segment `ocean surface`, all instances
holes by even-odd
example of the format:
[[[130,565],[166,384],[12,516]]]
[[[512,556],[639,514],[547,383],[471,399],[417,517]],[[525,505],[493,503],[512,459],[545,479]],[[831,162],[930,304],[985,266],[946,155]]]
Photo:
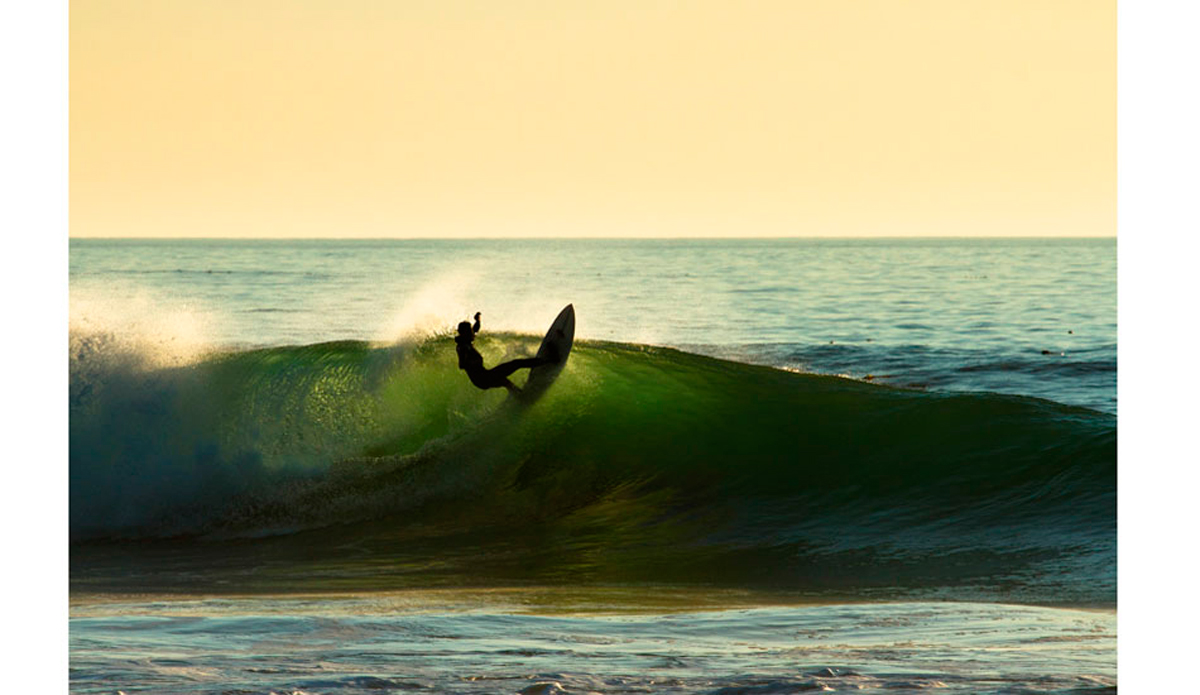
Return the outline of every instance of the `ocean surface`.
[[[1105,692],[1116,689],[1116,240],[938,240],[70,241],[71,689],[83,693],[603,692],[772,693],[830,690],[877,692]],[[556,383],[534,403],[476,390],[456,367],[452,327],[481,310],[480,350],[488,364],[532,354],[556,313],[569,302],[577,309],[576,347]]]

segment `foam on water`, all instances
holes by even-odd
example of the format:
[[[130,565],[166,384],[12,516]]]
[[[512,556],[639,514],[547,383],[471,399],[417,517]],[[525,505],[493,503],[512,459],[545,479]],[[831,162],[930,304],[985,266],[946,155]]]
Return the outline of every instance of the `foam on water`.
[[[502,611],[477,595],[466,610],[415,608],[401,597],[364,599],[179,600],[133,607],[119,603],[75,606],[71,635],[73,692],[124,687],[149,692],[196,693],[223,691],[349,693],[382,690],[470,693],[791,693],[808,691],[998,693],[1024,692],[1087,693],[1115,692],[1115,613],[975,604],[923,603],[750,607],[713,611],[631,613],[609,607],[598,614],[584,606],[564,614],[533,603],[516,612]]]

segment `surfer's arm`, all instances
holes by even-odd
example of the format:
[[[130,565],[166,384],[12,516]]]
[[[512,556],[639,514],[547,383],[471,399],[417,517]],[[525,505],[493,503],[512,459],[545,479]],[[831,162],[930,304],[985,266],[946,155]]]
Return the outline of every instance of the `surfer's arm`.
[[[473,327],[472,326],[473,333],[477,334],[480,330],[481,324],[481,312],[476,312],[474,316],[475,320]]]

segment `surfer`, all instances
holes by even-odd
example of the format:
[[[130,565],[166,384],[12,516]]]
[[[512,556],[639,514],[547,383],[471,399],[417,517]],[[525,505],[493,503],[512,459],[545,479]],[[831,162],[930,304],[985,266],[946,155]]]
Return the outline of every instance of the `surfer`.
[[[474,337],[480,330],[481,313],[477,311],[474,315],[475,321],[473,325],[466,321],[460,322],[457,328],[459,334],[455,337],[458,367],[466,372],[472,384],[481,389],[486,389],[502,387],[514,393],[519,393],[520,389],[507,378],[518,369],[535,367],[552,362],[553,360],[535,357],[518,359],[503,363],[490,369],[484,368],[482,356],[473,345]]]

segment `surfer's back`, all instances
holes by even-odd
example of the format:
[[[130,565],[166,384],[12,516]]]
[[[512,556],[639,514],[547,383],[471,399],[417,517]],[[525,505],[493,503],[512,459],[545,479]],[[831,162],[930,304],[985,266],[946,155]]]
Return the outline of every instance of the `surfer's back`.
[[[460,335],[455,337],[456,346],[456,350],[458,357],[458,367],[463,370],[469,373],[475,370],[483,370],[483,362],[481,354],[476,350],[471,340],[467,339]]]

